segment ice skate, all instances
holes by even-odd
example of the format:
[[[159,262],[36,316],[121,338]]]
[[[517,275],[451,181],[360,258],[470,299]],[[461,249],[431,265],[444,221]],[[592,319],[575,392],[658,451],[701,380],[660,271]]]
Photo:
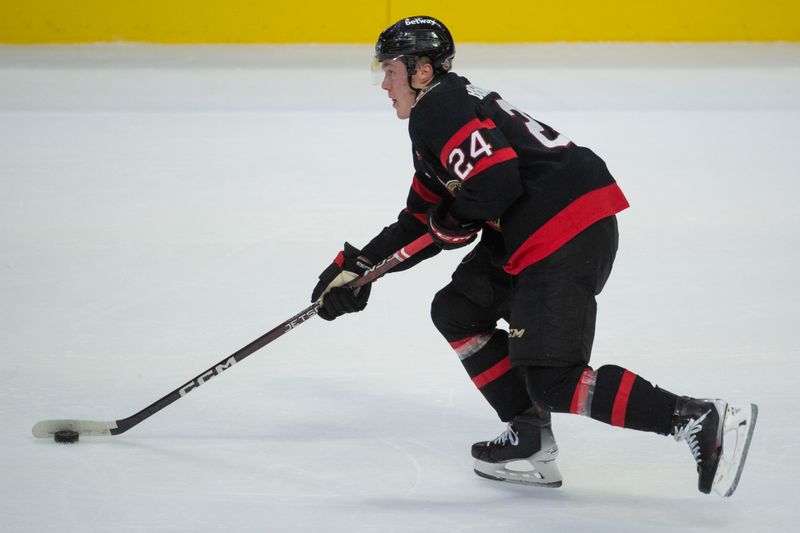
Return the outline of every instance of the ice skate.
[[[516,417],[499,437],[491,441],[475,443],[472,447],[472,455],[475,460],[473,469],[477,475],[489,479],[545,487],[560,487],[562,483],[562,476],[555,462],[558,455],[558,449],[552,432],[549,414],[544,417],[533,415],[521,415]]]
[[[673,418],[673,434],[676,441],[686,440],[697,464],[699,491],[708,494],[713,490],[722,497],[729,497],[735,491],[742,473],[756,421],[758,410],[754,403],[740,409],[729,406],[724,400],[698,399],[680,397]]]

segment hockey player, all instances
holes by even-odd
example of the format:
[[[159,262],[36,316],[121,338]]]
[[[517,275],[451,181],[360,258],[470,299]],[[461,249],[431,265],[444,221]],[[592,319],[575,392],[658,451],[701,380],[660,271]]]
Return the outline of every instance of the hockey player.
[[[453,274],[452,281],[435,295],[430,309],[433,322],[460,359],[469,376],[508,427],[497,439],[473,444],[474,470],[481,477],[549,487],[561,486],[563,480],[555,462],[558,452],[551,426],[550,412],[579,414],[615,426],[673,436],[688,443],[697,465],[699,491],[730,496],[738,483],[757,416],[755,404],[737,410],[721,400],[681,397],[658,387],[632,371],[613,365],[589,366],[596,316],[596,300],[610,274],[619,241],[616,214],[629,204],[601,158],[501,98],[498,93],[482,89],[451,71],[456,48],[447,27],[431,16],[404,18],[383,31],[376,44],[375,63],[398,119],[408,119],[415,171],[405,207],[395,220],[360,250],[348,243],[321,275],[312,295],[312,301],[321,300],[320,316],[327,320],[366,308],[371,286],[353,290],[342,286],[385,257],[429,231],[436,245],[400,265],[403,270],[441,251],[463,247],[482,237]],[[496,327],[501,317],[510,324],[507,332]]]

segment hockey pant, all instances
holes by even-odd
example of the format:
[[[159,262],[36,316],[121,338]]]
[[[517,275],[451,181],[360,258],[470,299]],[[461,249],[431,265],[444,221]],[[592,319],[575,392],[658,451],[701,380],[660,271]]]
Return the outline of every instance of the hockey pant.
[[[536,402],[554,412],[580,414],[613,425],[669,435],[676,396],[623,368],[608,364],[595,370],[589,366],[595,326],[596,300],[610,274],[616,252],[618,235],[615,217],[610,217],[593,225],[548,257],[512,277],[491,263],[489,251],[480,244],[467,255],[454,273],[452,281],[435,295],[431,308],[432,321],[460,359],[470,378],[504,422],[527,410]],[[501,318],[509,323],[509,332],[496,328]]]

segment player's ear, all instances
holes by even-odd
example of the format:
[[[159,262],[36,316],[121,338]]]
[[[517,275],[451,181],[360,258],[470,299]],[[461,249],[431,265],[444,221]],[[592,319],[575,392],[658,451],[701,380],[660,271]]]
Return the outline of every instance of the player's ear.
[[[415,81],[414,85],[424,87],[430,83],[434,76],[434,72],[433,65],[426,61],[419,61],[415,68],[414,81]]]

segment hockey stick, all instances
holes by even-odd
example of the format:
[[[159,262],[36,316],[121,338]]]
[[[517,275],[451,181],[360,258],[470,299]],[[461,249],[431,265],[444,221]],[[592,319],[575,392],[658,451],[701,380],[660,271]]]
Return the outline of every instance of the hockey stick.
[[[130,417],[114,421],[69,420],[45,420],[33,425],[32,432],[35,437],[52,439],[56,432],[67,430],[76,432],[83,436],[118,435],[135,426],[234,365],[317,314],[320,304],[319,300],[260,337],[150,405]],[[346,285],[352,289],[371,283],[431,244],[433,239],[427,233],[376,265],[359,277]]]

